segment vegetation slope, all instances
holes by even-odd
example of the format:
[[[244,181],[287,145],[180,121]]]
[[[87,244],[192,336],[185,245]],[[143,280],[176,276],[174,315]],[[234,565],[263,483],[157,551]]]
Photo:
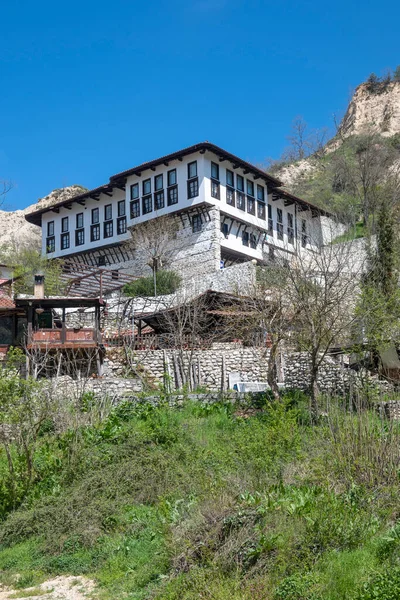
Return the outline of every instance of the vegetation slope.
[[[351,412],[333,399],[325,406],[326,416],[314,427],[308,421],[307,399],[297,392],[271,404],[266,397],[250,410],[222,402],[211,406],[185,402],[182,407],[170,409],[160,395],[160,405],[123,403],[117,407],[98,406],[88,393],[76,405],[63,400],[62,405],[47,407],[34,436],[24,437],[31,450],[30,461],[19,438],[4,445],[0,454],[0,500],[2,520],[0,530],[0,582],[22,588],[35,585],[55,574],[86,575],[97,581],[99,598],[159,599],[171,600],[199,598],[222,600],[270,599],[274,600],[387,599],[400,597],[400,531],[398,490],[400,429],[380,420],[375,411],[367,409]],[[15,399],[21,395],[20,383],[11,375],[2,377],[2,390]],[[41,384],[28,382],[22,391],[26,398],[39,391]],[[12,454],[13,472],[9,468],[5,447]],[[23,416],[14,410],[14,423]]]

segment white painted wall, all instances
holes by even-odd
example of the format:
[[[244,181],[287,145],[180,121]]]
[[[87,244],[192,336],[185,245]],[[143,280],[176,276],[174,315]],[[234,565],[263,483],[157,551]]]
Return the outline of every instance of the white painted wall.
[[[117,235],[117,207],[118,201],[125,199],[127,226],[130,227],[160,216],[173,213],[204,203],[219,208],[221,219],[229,218],[233,223],[227,238],[221,233],[220,238],[220,247],[228,251],[236,252],[250,259],[262,260],[268,251],[268,245],[293,253],[302,250],[301,239],[301,221],[305,218],[308,240],[307,249],[315,250],[320,246],[329,242],[338,232],[337,226],[327,217],[313,217],[310,210],[298,212],[295,204],[285,207],[282,200],[272,201],[271,191],[261,178],[254,180],[253,175],[240,168],[235,169],[233,164],[226,160],[219,162],[219,157],[209,150],[204,154],[194,153],[181,160],[169,161],[169,165],[158,165],[154,170],[144,168],[140,176],[134,175],[129,176],[126,183],[126,191],[114,189],[111,197],[101,193],[99,200],[87,199],[83,206],[71,200],[71,209],[61,207],[58,213],[50,211],[42,215],[42,253],[46,255],[47,226],[49,221],[54,221],[54,230],[56,247],[54,253],[47,253],[48,258],[64,257],[81,251],[94,250],[129,239],[131,233]],[[246,178],[254,182],[256,205],[256,216],[226,203],[226,172],[227,168],[235,174],[235,183],[238,174],[244,177],[246,196]],[[188,164],[196,159],[199,184],[199,195],[191,200],[187,196],[187,174]],[[178,203],[171,206],[167,206],[167,172],[172,169],[177,169]],[[151,178],[151,190],[153,201],[153,212],[142,215],[142,184],[144,180]],[[130,195],[131,185],[139,183],[141,212],[140,216],[134,219],[130,219]],[[157,211],[154,210],[155,176],[163,174],[165,207]],[[93,208],[99,208],[100,220],[100,241],[90,242],[91,216]],[[211,161],[219,165],[220,199],[216,199],[211,196]],[[104,207],[108,204],[112,204],[114,233],[112,237],[104,238]],[[85,244],[75,246],[76,215],[82,212],[84,217]],[[70,247],[62,252],[60,245],[61,235],[61,221],[66,215],[69,219]],[[266,207],[266,220],[257,217],[257,185],[262,185],[265,191]],[[240,222],[245,225],[249,233],[254,233],[258,241],[256,249],[243,245],[242,238],[243,225],[238,232]],[[277,227],[277,208],[283,211],[283,240],[278,240]],[[288,214],[292,214],[295,231],[294,244],[288,242]],[[272,207],[273,235],[268,235],[268,203]]]

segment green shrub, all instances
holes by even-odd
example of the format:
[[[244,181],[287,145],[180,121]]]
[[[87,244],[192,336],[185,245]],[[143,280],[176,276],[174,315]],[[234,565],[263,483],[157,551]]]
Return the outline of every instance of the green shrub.
[[[171,294],[177,291],[180,285],[182,280],[180,275],[173,271],[165,271],[156,271],[156,291],[154,284],[154,276],[143,277],[125,285],[123,290],[125,295],[132,297],[151,297],[155,296],[155,291],[157,296]]]
[[[396,568],[377,575],[364,585],[362,590],[356,597],[357,600],[398,600],[400,597],[400,569]]]

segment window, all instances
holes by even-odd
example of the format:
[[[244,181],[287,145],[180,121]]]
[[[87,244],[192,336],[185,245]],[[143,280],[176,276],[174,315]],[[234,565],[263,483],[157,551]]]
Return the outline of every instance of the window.
[[[157,210],[164,208],[164,190],[163,190],[156,192],[154,195],[154,209]]]
[[[226,200],[227,204],[232,205],[230,206],[235,206],[235,190],[231,188],[227,187],[226,190]]]
[[[47,223],[47,237],[51,237],[54,236],[54,221],[51,221]]]
[[[107,221],[111,220],[112,218],[112,205],[110,204],[104,206],[104,220]]]
[[[307,229],[307,224],[305,219],[302,219],[301,228],[301,243],[303,248],[305,248],[306,247],[308,242]]]
[[[158,191],[163,189],[163,175],[161,174],[154,177],[154,187],[155,191]]]
[[[211,178],[217,180],[219,180],[219,165],[213,162],[211,162]]]
[[[257,238],[255,234],[253,233],[251,233],[250,236],[250,246],[252,249],[256,249],[257,247]]]
[[[105,221],[104,224],[104,238],[109,238],[113,236],[113,221]]]
[[[100,240],[100,225],[98,224],[93,224],[95,225],[91,225],[91,242],[92,242]]]
[[[213,198],[220,199],[220,183],[217,181],[211,180],[211,195]]]
[[[258,201],[257,204],[257,215],[259,219],[261,219],[265,220],[266,216],[266,214],[265,203]]]
[[[68,217],[63,217],[61,223],[61,229],[62,233],[68,232],[69,230],[69,221]]]
[[[84,233],[85,233],[84,229],[77,229],[75,232],[75,245],[78,246],[85,244],[84,243]]]
[[[192,229],[193,233],[200,232],[202,229],[202,220],[201,215],[193,215],[192,220]]]
[[[130,186],[131,196],[130,195],[131,200],[133,200],[139,198],[139,185],[140,184],[136,183]]]
[[[226,185],[232,187],[234,187],[234,174],[232,171],[228,170],[226,170]]]
[[[192,179],[196,177],[197,177],[197,161],[192,161],[194,162],[188,163],[188,179]]]
[[[79,229],[83,228],[84,224],[83,215],[83,213],[78,213],[76,216],[76,228]]]
[[[248,180],[246,180],[247,184],[247,195],[254,197],[254,184],[252,181]]]
[[[268,234],[271,236],[273,236],[273,225],[272,212],[272,208],[269,204],[268,206]]]
[[[247,212],[252,215],[255,215],[255,199],[249,196],[247,198]]]
[[[199,191],[198,190],[198,179],[197,177],[195,178],[190,180],[189,179],[187,183],[188,199],[190,199],[198,196]]]
[[[99,223],[99,208],[96,208],[92,209],[92,221],[91,219],[92,224],[96,224]]]
[[[247,231],[243,231],[242,236],[242,243],[243,245],[248,247],[249,245],[249,233]]]
[[[46,242],[46,251],[47,253],[51,253],[55,251],[55,237],[53,236],[49,237],[47,237]]]
[[[229,228],[228,223],[221,223],[221,231],[225,238],[227,239],[229,235]]]
[[[140,216],[140,204],[139,199],[137,199],[130,202],[130,218],[132,219],[136,218]]]
[[[264,187],[260,185],[257,185],[257,199],[261,202],[265,202]]]
[[[288,243],[293,244],[294,242],[294,235],[293,218],[293,214],[289,213],[288,213],[287,217],[288,221],[287,233],[288,237]]]
[[[238,190],[244,192],[244,179],[242,176],[238,175],[237,174],[236,180],[237,178],[237,186],[236,186]]]
[[[244,193],[238,191],[237,194],[237,208],[238,208],[243,211],[245,211],[245,197]]]
[[[64,233],[62,234],[61,235],[61,243],[60,245],[62,250],[68,249],[70,246],[70,237],[69,233]]]
[[[283,240],[283,213],[282,209],[277,208],[277,236],[279,240]]]
[[[175,169],[168,171],[167,177],[168,179],[168,187],[172,186],[177,184],[176,169]]]
[[[119,217],[117,220],[117,235],[120,235],[126,233],[127,229],[127,225],[126,218],[124,215],[123,217]]]
[[[142,213],[143,215],[152,212],[152,196],[150,195],[142,198]]]
[[[119,201],[117,206],[118,208],[118,217],[121,217],[126,216],[126,209],[125,200],[120,200],[122,201]]]
[[[151,193],[151,178],[144,180],[142,184],[142,188],[143,192],[142,191],[143,196],[148,195]]]
[[[168,195],[167,202],[168,206],[170,206],[178,203],[178,188],[175,184],[175,186],[168,188]]]

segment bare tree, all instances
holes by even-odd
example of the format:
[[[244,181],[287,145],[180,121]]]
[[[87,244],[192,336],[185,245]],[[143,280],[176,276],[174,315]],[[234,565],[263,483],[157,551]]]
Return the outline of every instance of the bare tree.
[[[347,346],[351,341],[352,325],[356,318],[355,307],[359,294],[360,277],[363,267],[363,258],[357,252],[352,243],[345,244],[333,244],[323,247],[320,252],[298,254],[294,265],[287,266],[287,284],[286,289],[287,299],[296,313],[295,338],[298,347],[308,355],[310,366],[310,409],[313,420],[318,418],[318,399],[319,393],[318,376],[321,365],[332,346]]]
[[[284,159],[291,161],[303,160],[309,156],[315,154],[319,157],[324,155],[325,151],[325,146],[328,139],[328,128],[316,129],[310,129],[302,116],[296,116],[292,123],[290,133],[286,138],[290,145],[284,152]]]
[[[3,205],[5,200],[6,196],[12,188],[13,187],[11,181],[3,180],[0,179],[0,206]]]
[[[153,273],[164,267],[169,263],[176,248],[176,239],[179,228],[179,223],[176,217],[168,215],[164,215],[147,221],[131,228],[131,237],[126,243],[130,248],[139,252],[143,253],[145,263],[152,269]]]

